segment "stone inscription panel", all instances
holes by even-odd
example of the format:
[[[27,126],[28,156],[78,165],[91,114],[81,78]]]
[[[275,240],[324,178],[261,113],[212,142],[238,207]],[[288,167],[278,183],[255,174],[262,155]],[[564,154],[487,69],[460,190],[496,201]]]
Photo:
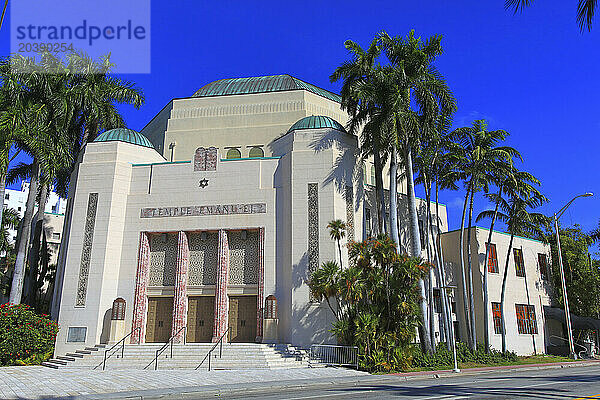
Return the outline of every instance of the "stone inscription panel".
[[[234,214],[251,214],[266,213],[266,203],[253,203],[251,204],[210,205],[200,206],[170,207],[148,208],[142,208],[140,217],[143,218],[170,217],[193,216],[227,215]]]

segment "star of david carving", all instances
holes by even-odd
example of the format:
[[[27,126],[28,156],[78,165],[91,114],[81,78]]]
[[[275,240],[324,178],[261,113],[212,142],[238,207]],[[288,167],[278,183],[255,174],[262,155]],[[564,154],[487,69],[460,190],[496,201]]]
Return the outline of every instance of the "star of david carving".
[[[209,180],[205,178],[203,179],[199,182],[199,186],[200,188],[204,188],[208,186],[209,182]]]

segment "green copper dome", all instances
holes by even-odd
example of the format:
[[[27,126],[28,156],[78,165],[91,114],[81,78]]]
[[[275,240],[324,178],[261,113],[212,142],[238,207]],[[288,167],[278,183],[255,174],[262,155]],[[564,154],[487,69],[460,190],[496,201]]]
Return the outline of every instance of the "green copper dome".
[[[283,91],[296,90],[306,90],[333,101],[341,103],[341,96],[298,79],[289,75],[278,75],[257,77],[237,78],[223,79],[212,82],[199,89],[192,97],[203,97],[259,93]]]
[[[301,119],[292,125],[288,131],[288,133],[295,130],[310,129],[315,129],[328,128],[337,130],[342,132],[347,133],[346,129],[338,122],[332,118],[325,116],[309,116]]]
[[[108,130],[97,136],[94,142],[100,142],[119,141],[133,144],[143,146],[143,147],[154,148],[151,142],[144,136],[140,133],[130,129],[126,128],[115,128],[117,129]]]

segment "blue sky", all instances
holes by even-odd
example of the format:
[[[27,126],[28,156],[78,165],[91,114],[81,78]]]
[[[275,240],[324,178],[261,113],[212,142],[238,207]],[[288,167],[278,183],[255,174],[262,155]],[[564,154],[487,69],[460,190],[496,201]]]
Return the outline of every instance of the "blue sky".
[[[542,181],[542,190],[552,201],[541,210],[549,213],[559,208],[574,195],[588,191],[596,192],[596,197],[578,200],[563,217],[562,224],[580,223],[586,230],[597,226],[600,218],[600,188],[598,152],[600,145],[599,81],[596,75],[599,59],[600,19],[591,33],[580,33],[575,21],[576,1],[540,1],[518,16],[504,10],[504,0],[476,1],[441,1],[426,0],[416,2],[397,1],[289,2],[165,2],[153,1],[151,12],[151,74],[124,75],[144,89],[147,101],[139,111],[127,106],[121,108],[129,127],[139,131],[171,98],[189,96],[206,83],[223,78],[287,73],[332,91],[339,91],[339,85],[329,83],[328,76],[348,56],[342,44],[348,38],[366,46],[377,32],[385,30],[394,35],[404,35],[412,28],[422,37],[442,33],[445,53],[437,63],[459,101],[454,125],[464,126],[479,118],[487,118],[491,129],[503,129],[511,133],[508,144],[517,148],[526,160],[521,168],[530,171]],[[441,196],[447,205],[451,230],[459,227],[462,202],[462,192],[446,192]],[[0,33],[0,50],[4,56],[9,52],[8,30],[5,26]],[[480,198],[476,205],[476,213],[489,206]]]

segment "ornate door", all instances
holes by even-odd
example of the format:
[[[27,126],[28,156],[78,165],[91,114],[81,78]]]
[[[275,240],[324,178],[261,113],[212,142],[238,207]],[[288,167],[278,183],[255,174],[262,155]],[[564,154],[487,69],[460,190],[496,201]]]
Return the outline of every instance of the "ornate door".
[[[173,312],[173,297],[148,297],[148,309],[146,333],[146,343],[166,343],[171,336]]]
[[[214,324],[214,306],[215,296],[196,296],[194,297],[189,297],[188,308],[187,342],[211,342]]]
[[[254,342],[256,338],[257,296],[229,296],[229,328],[230,326],[229,339],[230,342]]]

